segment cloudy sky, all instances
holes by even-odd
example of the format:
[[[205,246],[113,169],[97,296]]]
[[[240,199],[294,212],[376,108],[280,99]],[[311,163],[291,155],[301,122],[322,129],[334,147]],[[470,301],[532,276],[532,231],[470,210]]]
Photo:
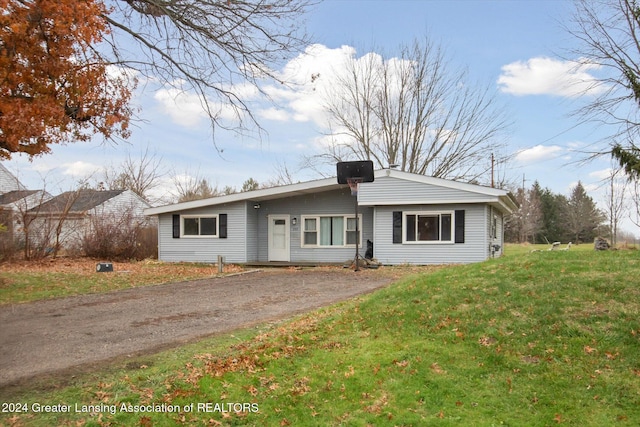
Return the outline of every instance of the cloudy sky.
[[[585,99],[579,95],[600,70],[566,54],[575,43],[560,24],[567,23],[573,7],[571,1],[555,0],[442,0],[385,1],[363,0],[326,0],[313,8],[306,17],[308,30],[315,42],[302,54],[277,71],[298,85],[295,90],[266,83],[264,89],[277,104],[261,103],[252,89],[238,88],[256,107],[255,114],[265,131],[260,138],[216,131],[216,146],[212,143],[210,127],[195,95],[146,84],[136,97],[144,122],[137,123],[129,145],[103,145],[98,142],[72,144],[53,148],[53,153],[32,160],[19,156],[5,163],[28,187],[40,189],[43,177],[49,182],[48,189],[53,192],[70,188],[77,180],[98,172],[104,165],[117,164],[128,154],[135,158],[147,147],[160,158],[168,177],[173,174],[199,174],[215,185],[240,187],[248,177],[265,183],[276,176],[278,165],[286,164],[297,180],[317,179],[317,172],[300,168],[302,156],[317,153],[327,126],[311,75],[320,75],[324,82],[347,58],[360,58],[373,50],[391,58],[400,45],[428,35],[444,49],[454,65],[468,68],[470,80],[496,91],[496,99],[505,109],[512,124],[506,141],[513,160],[503,172],[508,179],[530,186],[535,179],[555,192],[566,194],[579,179],[598,198],[598,187],[611,164],[606,158],[581,165],[582,152],[601,142],[605,130],[579,124],[571,114]]]

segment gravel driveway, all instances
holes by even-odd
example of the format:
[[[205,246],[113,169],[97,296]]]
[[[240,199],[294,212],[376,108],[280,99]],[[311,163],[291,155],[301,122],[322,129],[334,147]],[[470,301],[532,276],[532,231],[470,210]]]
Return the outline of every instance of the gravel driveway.
[[[394,279],[369,271],[354,272],[347,269],[314,269],[310,270],[283,270],[256,272],[235,276],[136,288],[102,294],[86,295],[31,303],[0,306],[0,391],[7,386],[27,383],[30,379],[46,374],[59,374],[71,368],[117,358],[147,353],[188,342],[199,338],[269,321],[284,318],[377,289],[387,285]]]

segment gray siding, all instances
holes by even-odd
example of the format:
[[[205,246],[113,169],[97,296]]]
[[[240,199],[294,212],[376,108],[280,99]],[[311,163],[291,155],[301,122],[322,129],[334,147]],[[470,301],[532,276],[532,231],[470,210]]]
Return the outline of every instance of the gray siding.
[[[149,204],[131,190],[126,190],[120,194],[106,201],[99,206],[90,211],[90,215],[99,215],[118,214],[130,211],[133,216],[137,218],[144,218],[144,209],[151,207]]]
[[[359,197],[360,203],[359,213],[362,218],[362,242],[359,252],[364,256],[367,240],[374,241],[374,257],[384,264],[430,264],[469,263],[483,261],[490,257],[492,243],[503,245],[503,214],[487,202],[496,200],[494,196],[473,192],[471,186],[456,184],[446,186],[382,176],[373,183],[361,184]],[[275,193],[270,201],[268,194],[256,193],[261,200],[257,201],[246,199],[219,205],[199,207],[193,209],[159,214],[159,256],[161,260],[215,262],[218,255],[224,255],[228,262],[239,263],[269,260],[269,215],[289,215],[290,262],[324,262],[341,263],[354,258],[355,247],[303,247],[304,216],[354,215],[355,199],[346,186],[340,189],[313,192],[286,197]],[[465,243],[393,243],[393,211],[432,212],[452,211],[465,209]],[[228,225],[228,238],[172,238],[172,217],[174,213],[183,215],[227,213]],[[497,236],[492,238],[493,216],[497,219]]]
[[[181,261],[190,262],[207,262],[216,263],[218,255],[225,256],[228,263],[242,263],[247,261],[246,245],[247,223],[247,211],[245,202],[239,202],[234,204],[200,208],[174,213],[184,215],[219,214],[227,214],[227,222],[228,235],[227,239],[217,238],[173,238],[172,229],[172,214],[165,214],[159,215],[158,239],[159,243],[159,259],[164,261],[177,262]]]
[[[488,211],[487,219],[489,248],[487,257],[499,257],[503,254],[504,242],[504,233],[503,227],[504,215],[498,209],[491,207],[487,207]],[[495,238],[493,235],[494,219],[495,217],[495,228],[496,233]],[[499,249],[495,250],[491,247],[493,245],[499,245]]]
[[[468,263],[484,261],[487,257],[486,223],[486,205],[451,204],[434,206],[423,205],[385,206],[376,208],[374,228],[375,228],[374,255],[381,263],[390,265],[405,264],[418,264],[422,265],[433,264]],[[465,209],[465,243],[425,243],[407,244],[393,243],[393,211],[421,211],[425,212],[445,210],[460,210]]]
[[[258,215],[259,209],[254,208],[255,203],[248,202],[246,205],[246,216],[247,220],[246,227],[246,259],[248,262],[255,261],[259,261],[258,252],[258,248],[259,244],[258,239],[259,234],[258,229]]]
[[[258,261],[268,261],[268,215],[285,214],[290,215],[291,219],[296,218],[297,225],[291,225],[290,236],[290,258],[292,262],[329,262],[340,263],[355,257],[355,247],[324,247],[306,248],[302,247],[302,236],[303,224],[301,220],[303,215],[342,215],[355,213],[355,197],[351,196],[349,188],[339,190],[320,192],[314,194],[260,202],[260,205],[257,230],[258,234]],[[373,239],[373,208],[360,208],[359,214],[362,215],[362,244],[360,249],[363,256],[367,239]]]
[[[390,177],[379,177],[374,182],[361,184],[358,197],[361,204],[371,205],[408,204],[430,204],[453,203],[463,200],[470,203],[477,202],[486,201],[489,196],[486,195],[458,189],[432,185]]]

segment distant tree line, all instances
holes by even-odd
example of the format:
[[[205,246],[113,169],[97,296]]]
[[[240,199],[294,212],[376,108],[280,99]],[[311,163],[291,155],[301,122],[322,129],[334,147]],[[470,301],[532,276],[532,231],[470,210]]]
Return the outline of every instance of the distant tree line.
[[[592,242],[598,236],[608,236],[609,232],[608,227],[605,223],[607,218],[604,212],[598,209],[594,201],[587,193],[581,182],[577,183],[568,197],[564,195],[555,193],[546,187],[544,190],[536,180],[530,189],[519,188],[515,196],[520,208],[505,222],[505,240],[511,242],[548,243],[558,241],[565,243],[571,242],[576,243]]]

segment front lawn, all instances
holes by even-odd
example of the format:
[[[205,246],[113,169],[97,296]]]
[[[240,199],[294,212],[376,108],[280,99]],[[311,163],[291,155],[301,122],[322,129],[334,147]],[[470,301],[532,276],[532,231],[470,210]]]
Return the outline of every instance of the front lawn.
[[[19,425],[235,425],[277,426],[490,425],[536,426],[561,425],[599,426],[608,425],[638,425],[640,416],[640,251],[596,252],[585,247],[578,250],[531,252],[519,249],[504,257],[479,264],[449,267],[406,277],[384,290],[281,323],[267,325],[208,340],[82,377],[67,387],[53,391],[23,390],[10,399],[27,404],[28,414],[0,414],[0,424]],[[32,403],[77,405],[99,409],[93,413],[33,413]]]
[[[0,264],[0,304],[25,302],[67,296],[103,292],[140,286],[144,286],[210,277],[218,275],[216,265],[192,263],[167,263],[151,260],[113,263],[114,272],[95,272],[98,261],[86,258],[67,259],[61,258],[56,260],[48,259],[36,262],[19,261]],[[225,274],[242,271],[239,266],[226,265]]]

